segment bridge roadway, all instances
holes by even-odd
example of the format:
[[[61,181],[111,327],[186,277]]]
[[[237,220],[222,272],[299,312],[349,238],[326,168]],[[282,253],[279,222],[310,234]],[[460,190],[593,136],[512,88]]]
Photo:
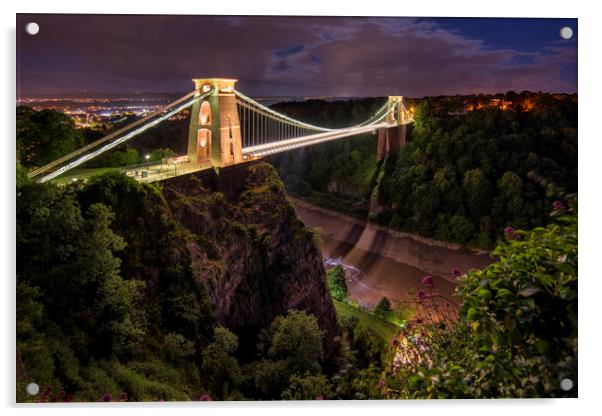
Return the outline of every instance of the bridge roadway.
[[[381,128],[387,128],[395,126],[395,123],[381,122],[383,123],[373,124],[366,126],[353,127],[348,129],[344,129],[331,132],[321,133],[291,139],[276,141],[255,146],[245,147],[242,148],[243,155],[247,155],[255,157],[261,157],[299,148],[321,143],[342,138],[368,133],[372,133]]]
[[[396,149],[388,142],[397,136],[387,129],[411,123],[414,117],[404,108],[402,96],[390,96],[386,102],[362,123],[336,129],[313,125],[297,120],[266,107],[234,89],[235,79],[195,79],[195,90],[143,118],[41,167],[29,172],[29,177],[42,183],[57,178],[57,182],[65,183],[103,173],[114,168],[81,169],[87,162],[130,140],[185,109],[191,108],[187,154],[152,165],[122,167],[114,169],[143,182],[154,182],[205,170],[220,171],[224,169],[211,169],[212,163],[204,160],[212,159],[213,166],[227,166],[246,162],[274,154],[330,141],[367,133],[383,132],[382,139],[379,133],[379,148]],[[211,123],[214,118],[222,121],[217,126]],[[401,134],[398,141],[403,141]]]

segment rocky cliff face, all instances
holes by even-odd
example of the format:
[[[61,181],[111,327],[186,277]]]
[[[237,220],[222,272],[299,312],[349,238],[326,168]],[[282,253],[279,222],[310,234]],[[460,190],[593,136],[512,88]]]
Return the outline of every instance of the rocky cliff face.
[[[326,286],[326,279],[320,252],[314,241],[312,232],[301,222],[290,202],[286,199],[283,186],[271,165],[262,163],[253,165],[237,173],[238,186],[226,193],[213,192],[206,179],[195,175],[173,179],[163,185],[163,192],[174,219],[192,233],[185,246],[191,254],[192,272],[205,285],[218,322],[239,334],[243,355],[254,356],[255,338],[260,329],[268,326],[276,316],[285,314],[290,309],[304,310],[316,316],[319,325],[324,332],[327,353],[333,350],[337,328],[335,311]]]

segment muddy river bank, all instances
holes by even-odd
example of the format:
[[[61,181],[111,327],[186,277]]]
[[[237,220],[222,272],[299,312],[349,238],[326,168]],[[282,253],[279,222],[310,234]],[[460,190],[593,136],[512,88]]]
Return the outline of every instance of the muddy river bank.
[[[305,201],[290,197],[299,216],[307,226],[320,229],[320,234],[323,242],[322,249],[326,267],[342,264],[346,271],[350,295],[363,306],[371,308],[384,296],[392,300],[406,300],[415,297],[414,293],[421,285],[421,279],[426,275],[432,275],[435,281],[435,292],[447,298],[452,298],[456,284],[452,271],[456,269],[463,273],[474,268],[479,269],[485,267],[493,261],[487,252],[467,248],[452,243],[442,242],[392,230],[313,205]]]

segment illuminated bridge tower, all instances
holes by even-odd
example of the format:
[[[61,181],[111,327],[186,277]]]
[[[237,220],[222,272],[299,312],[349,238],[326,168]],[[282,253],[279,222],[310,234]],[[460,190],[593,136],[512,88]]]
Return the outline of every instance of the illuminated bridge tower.
[[[224,167],[242,162],[242,143],[240,125],[237,109],[235,90],[236,79],[208,78],[210,79],[193,79],[197,96],[208,91],[213,87],[213,93],[203,100],[195,102],[192,107],[189,131],[188,150],[188,159],[195,164],[210,164],[215,167]]]
[[[389,96],[389,108],[393,107],[393,111],[390,111],[387,116],[386,121],[397,123],[394,127],[378,129],[377,161],[383,160],[385,156],[399,151],[406,143],[406,124],[404,118],[404,112],[402,111],[403,101],[403,96]]]

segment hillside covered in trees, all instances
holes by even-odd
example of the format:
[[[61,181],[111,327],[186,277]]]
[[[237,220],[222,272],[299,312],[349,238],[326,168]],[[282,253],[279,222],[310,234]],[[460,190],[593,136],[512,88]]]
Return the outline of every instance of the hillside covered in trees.
[[[529,228],[546,224],[548,220],[546,212],[552,202],[536,179],[543,178],[545,182],[572,192],[577,191],[577,105],[575,96],[524,93],[520,95],[510,93],[502,96],[441,97],[420,99],[415,106],[415,122],[410,129],[408,144],[396,155],[379,164],[375,160],[376,136],[366,136],[348,139],[283,154],[272,158],[290,192],[321,205],[367,217],[379,224],[433,238],[491,249],[505,226]],[[349,125],[361,118],[360,113],[369,114],[373,106],[351,101],[327,103],[319,121],[315,116],[311,121],[324,123],[326,119],[333,118],[332,125]],[[315,103],[281,103],[277,109],[302,118],[304,114],[314,114]],[[379,208],[370,212],[370,204]]]
[[[17,193],[17,401],[103,401],[325,399],[475,398],[496,397],[576,397],[577,389],[562,390],[561,379],[577,380],[577,230],[575,197],[557,200],[551,211],[551,225],[528,232],[506,228],[506,240],[493,252],[501,261],[459,278],[460,318],[430,320],[410,315],[398,321],[385,298],[372,313],[349,304],[342,271],[335,267],[326,279],[313,233],[303,227],[284,197],[282,185],[267,164],[253,168],[237,203],[195,185],[196,194],[184,195],[181,188],[146,186],[117,173],[106,174],[85,184],[77,183],[61,188],[51,184],[20,183]],[[417,291],[417,300],[425,309],[436,308],[430,301],[434,280],[426,275]],[[36,398],[25,395],[25,385],[34,379],[43,389]],[[267,213],[257,219],[257,208]]]

